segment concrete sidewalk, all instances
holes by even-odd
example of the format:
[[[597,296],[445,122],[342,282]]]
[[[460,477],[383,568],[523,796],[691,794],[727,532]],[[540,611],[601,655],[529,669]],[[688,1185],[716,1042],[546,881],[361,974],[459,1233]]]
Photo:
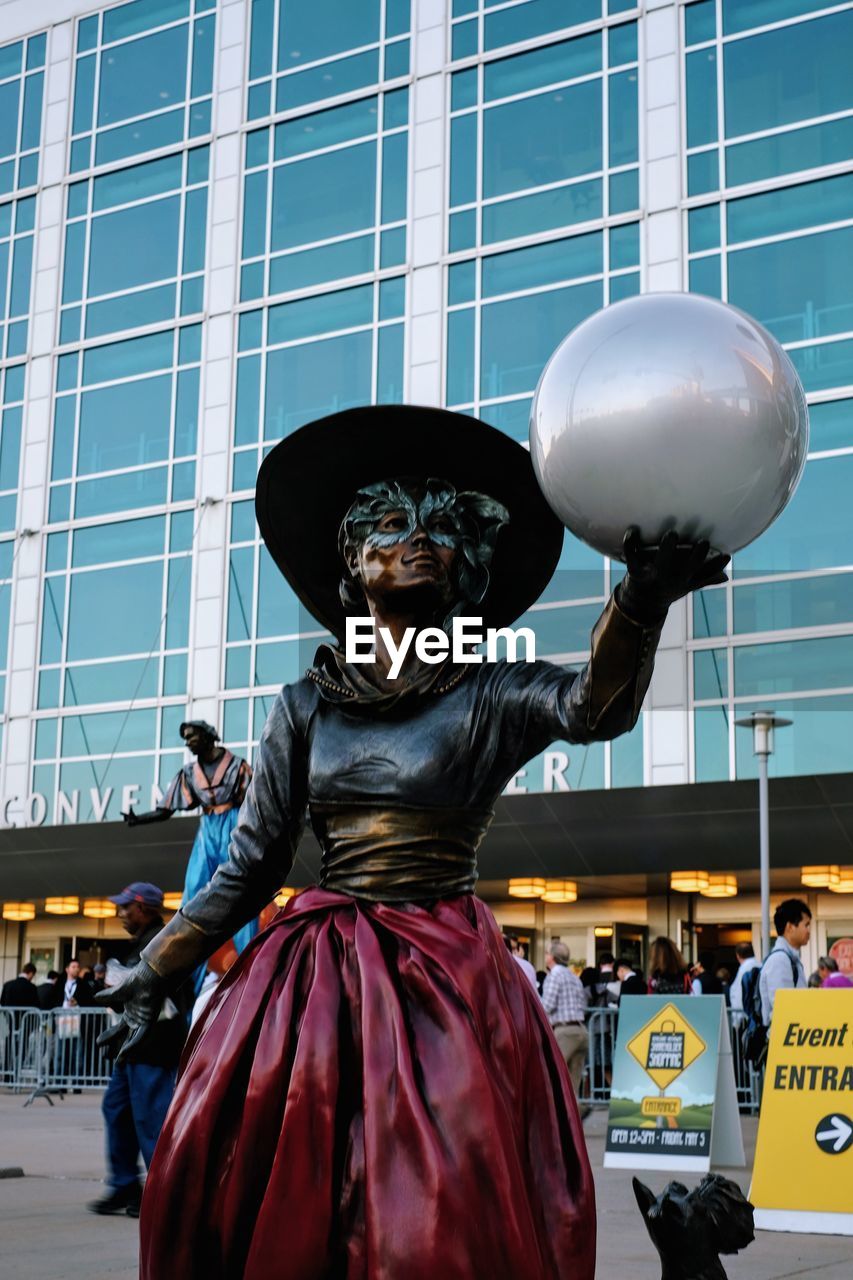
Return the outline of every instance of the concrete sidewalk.
[[[0,1279],[5,1280],[136,1280],[138,1223],[124,1216],[102,1218],[86,1213],[85,1204],[103,1193],[103,1138],[99,1095],[68,1096],[51,1108],[44,1099],[23,1110],[24,1095],[0,1094],[0,1165],[22,1165],[25,1178],[0,1180]],[[659,1280],[661,1270],[635,1205],[628,1171],[602,1170],[605,1112],[599,1111],[588,1117],[585,1126],[597,1187],[599,1222],[598,1280]],[[760,1233],[755,1243],[739,1257],[724,1262],[730,1280],[784,1280],[788,1277],[814,1277],[818,1280],[850,1280],[853,1275],[853,1239]],[[753,1155],[756,1122],[747,1118],[743,1125],[749,1160]],[[661,1173],[644,1176],[644,1180],[658,1192],[669,1178]],[[749,1172],[742,1170],[728,1172],[747,1190]],[[282,1240],[286,1242],[286,1209],[283,1205]],[[796,1177],[796,1149],[792,1149],[792,1177]],[[688,1186],[699,1179],[687,1175]]]

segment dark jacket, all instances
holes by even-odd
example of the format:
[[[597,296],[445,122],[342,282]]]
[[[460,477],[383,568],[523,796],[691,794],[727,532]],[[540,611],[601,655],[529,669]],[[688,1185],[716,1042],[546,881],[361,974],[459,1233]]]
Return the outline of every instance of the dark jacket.
[[[188,1022],[193,1000],[192,983],[191,979],[170,995],[178,1010],[177,1015],[172,1018],[158,1021],[138,1048],[129,1055],[128,1062],[136,1064],[143,1064],[173,1069],[177,1067],[188,1031]],[[158,916],[143,932],[133,938],[131,950],[123,962],[129,969],[139,963],[141,952],[164,927],[164,920]]]
[[[20,1007],[39,1008],[39,998],[37,989],[29,979],[19,975],[5,983],[0,994],[0,1007]]]
[[[37,993],[39,1005],[42,1010],[48,1010],[62,1006],[63,1001],[64,976],[58,980],[46,981],[38,986]]]
[[[647,983],[639,974],[634,973],[622,981],[620,988],[620,999],[625,996],[643,995],[647,994]]]

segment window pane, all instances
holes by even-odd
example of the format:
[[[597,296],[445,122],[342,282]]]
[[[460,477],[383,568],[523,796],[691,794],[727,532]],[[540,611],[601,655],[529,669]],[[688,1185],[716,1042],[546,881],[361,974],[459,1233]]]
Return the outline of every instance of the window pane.
[[[835,231],[793,239],[730,253],[728,259],[729,301],[757,318],[782,342],[814,338],[853,328],[853,226]]]
[[[305,4],[303,0],[280,0],[278,67],[283,69],[329,57],[347,50],[370,44],[379,40],[380,0],[359,0],[358,5],[349,0],[312,0],[312,4]]]
[[[602,305],[602,286],[599,281],[483,306],[482,315],[481,396],[490,398],[532,390],[546,362],[566,333]]]
[[[708,638],[725,635],[727,627],[726,593],[724,589],[708,589],[693,594],[693,634],[695,638]]]
[[[354,406],[369,403],[371,399],[372,336],[369,331],[270,352],[267,358],[267,385],[264,418],[264,439],[278,439],[313,419]]]
[[[853,574],[834,574],[752,586],[747,585],[739,586],[734,592],[734,628],[736,633],[751,633],[853,622]]]
[[[77,530],[73,536],[72,567],[78,568],[115,561],[128,560],[162,554],[164,548],[165,516],[156,516],[138,520],[114,522]]]
[[[845,399],[810,406],[809,411],[810,436],[809,447],[812,452],[853,446],[853,400]]]
[[[727,209],[728,240],[730,244],[803,229],[813,226],[849,219],[853,214],[853,173],[795,186],[776,191],[729,202]]]
[[[600,170],[602,161],[601,84],[596,80],[558,91],[538,95],[489,109],[484,115],[483,187],[485,197],[494,196]]]
[[[728,713],[725,706],[695,709],[694,718],[695,742],[695,778],[696,782],[724,781],[729,779],[729,740]]]
[[[734,186],[797,171],[837,163],[853,157],[853,117],[847,117],[731,146],[726,149],[726,166],[728,185]]]
[[[278,125],[275,130],[275,159],[294,158],[303,154],[376,133],[378,116],[378,99],[374,96],[342,106],[302,116],[295,120]]]
[[[170,375],[155,377],[85,392],[81,398],[78,468],[79,474],[118,469],[167,458],[169,449],[172,380]],[[121,423],[121,431],[116,430],[116,423]]]
[[[842,111],[853,106],[853,78],[850,74],[849,50],[853,45],[853,11],[848,10],[827,17],[782,28],[749,38],[728,43],[725,47],[724,68],[726,123],[727,136],[752,133],[783,124]]]
[[[615,166],[633,163],[638,160],[638,116],[637,71],[632,70],[609,76],[609,166]]]
[[[71,580],[68,633],[68,660],[104,657],[147,650],[155,638],[156,622],[162,614],[163,565],[160,561],[75,574]]]
[[[728,685],[727,650],[721,649],[702,650],[694,653],[694,698],[700,700],[721,699],[727,697]]]
[[[475,376],[474,337],[475,312],[473,308],[467,308],[452,312],[448,315],[447,380],[446,391],[447,404],[460,404],[472,402],[475,394],[474,381]]]
[[[565,0],[528,0],[528,2],[499,10],[496,14],[486,16],[484,45],[486,50],[492,49],[576,24],[599,19],[602,13],[600,0],[575,0],[569,9]]]
[[[594,33],[554,44],[523,54],[487,63],[484,69],[484,98],[487,102],[600,71],[602,62],[600,33]]]
[[[259,549],[260,559],[259,572],[257,633],[259,637],[293,634],[308,629],[308,617],[264,546]]]
[[[178,232],[181,200],[175,196],[95,218],[92,223],[88,287],[90,294],[108,293],[176,275],[178,262]],[[128,253],[128,245],[134,245],[134,252]]]
[[[79,518],[94,516],[136,508],[161,505],[166,499],[166,490],[168,473],[166,467],[157,467],[93,480],[77,482],[75,501],[75,516]]]
[[[699,146],[717,141],[717,87],[716,50],[704,49],[687,55],[686,62],[687,92],[687,147]]]
[[[775,22],[812,11],[830,7],[826,0],[723,0],[723,30],[726,35]]]
[[[602,216],[602,178],[593,178],[525,196],[484,205],[483,211],[483,243],[490,243],[589,221]],[[613,208],[611,200],[611,213],[620,211]]]
[[[149,113],[184,100],[187,69],[187,25],[181,25],[107,50],[102,54],[98,109],[98,125],[105,125]]]
[[[738,647],[734,651],[735,695],[765,695],[850,685],[853,668],[853,636],[835,636],[823,638]]]
[[[272,249],[280,249],[332,237],[368,227],[375,222],[376,143],[368,142],[355,147],[310,158],[274,170]],[[347,201],[340,200],[341,190],[347,190]]]
[[[595,232],[524,249],[489,256],[484,259],[482,290],[484,297],[496,295],[599,273],[603,270],[603,248],[601,232]]]
[[[849,496],[853,486],[853,455],[808,461],[795,497],[770,529],[755,542],[737,554],[734,561],[736,576],[834,567],[849,560]]]

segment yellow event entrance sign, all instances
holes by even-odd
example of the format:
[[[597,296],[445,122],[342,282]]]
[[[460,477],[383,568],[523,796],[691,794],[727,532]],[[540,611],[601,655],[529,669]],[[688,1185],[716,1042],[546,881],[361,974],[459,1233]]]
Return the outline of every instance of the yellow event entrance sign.
[[[775,1002],[750,1198],[755,1206],[755,1226],[763,1229],[853,1235],[853,989],[836,988],[824,991],[779,990]]]

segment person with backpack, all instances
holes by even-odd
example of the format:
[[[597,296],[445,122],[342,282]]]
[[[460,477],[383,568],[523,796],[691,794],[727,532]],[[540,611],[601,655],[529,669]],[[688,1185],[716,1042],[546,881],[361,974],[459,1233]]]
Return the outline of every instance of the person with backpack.
[[[648,990],[649,994],[666,995],[691,995],[692,985],[687,966],[681,953],[669,937],[658,937],[653,942],[650,949]]]
[[[767,1050],[768,1035],[776,994],[780,989],[807,988],[806,974],[800,958],[800,948],[809,942],[811,923],[811,913],[806,903],[796,899],[790,899],[781,903],[774,913],[774,924],[777,934],[776,943],[763,964],[744,972],[741,979],[743,1018],[741,1024],[742,1048],[745,1059],[756,1069],[761,1069]]]
[[[799,987],[805,988],[808,982],[800,956],[800,949],[809,943],[812,914],[806,903],[798,899],[787,899],[779,905],[774,914],[774,925],[777,935],[774,947],[762,966],[759,984],[762,1008],[762,1019],[765,1027],[770,1027],[777,990]]]

